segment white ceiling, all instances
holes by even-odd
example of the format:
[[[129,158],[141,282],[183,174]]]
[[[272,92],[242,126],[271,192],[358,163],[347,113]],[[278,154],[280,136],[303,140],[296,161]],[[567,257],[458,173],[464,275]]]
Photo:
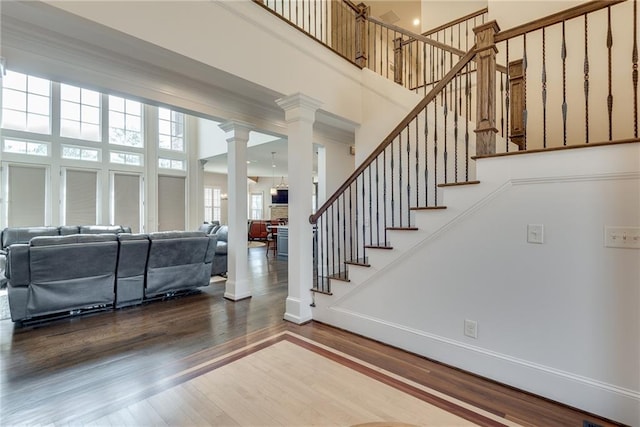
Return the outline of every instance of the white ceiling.
[[[370,6],[370,15],[389,23],[404,28],[412,32],[417,33],[421,33],[421,25],[413,26],[413,20],[417,18],[421,19],[421,0],[369,0],[364,3]],[[399,19],[394,22],[388,21],[383,18],[396,15]]]
[[[274,139],[271,136],[252,131],[250,134],[250,141],[247,150],[247,175],[252,176],[271,177],[273,173],[276,178],[288,175],[287,148],[287,140],[280,138]],[[228,159],[227,152],[210,158],[205,165],[204,170],[209,172],[226,174],[228,170],[227,163]],[[275,152],[275,162],[276,167],[272,168],[272,152]],[[264,140],[269,142],[264,142],[254,145],[257,140]]]

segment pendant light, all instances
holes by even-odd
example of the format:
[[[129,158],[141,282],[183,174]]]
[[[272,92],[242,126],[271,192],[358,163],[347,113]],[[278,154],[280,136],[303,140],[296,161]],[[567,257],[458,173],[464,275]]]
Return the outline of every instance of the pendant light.
[[[275,183],[275,176],[274,176],[276,164],[275,163],[275,156],[276,152],[272,152],[272,186],[270,189],[270,193],[272,196],[277,195],[277,189]]]

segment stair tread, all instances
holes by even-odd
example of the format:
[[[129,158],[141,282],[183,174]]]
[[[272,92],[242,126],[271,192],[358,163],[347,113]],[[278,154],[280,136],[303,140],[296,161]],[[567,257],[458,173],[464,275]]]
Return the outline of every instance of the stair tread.
[[[348,261],[350,260],[346,261],[343,263],[350,265],[354,265],[366,267],[370,267],[370,263],[369,265],[368,263],[363,261],[358,260]]]
[[[388,245],[365,245],[364,247],[368,249],[382,249],[389,250],[393,249],[393,247]]]
[[[445,206],[426,206],[424,207],[411,207],[410,210],[440,210],[448,208]]]
[[[472,180],[474,181],[464,181],[460,182],[448,183],[438,184],[438,187],[451,187],[458,186],[471,185],[478,184],[481,182],[477,180]]]
[[[326,276],[326,277],[330,279],[337,280],[345,282],[350,282],[350,280],[346,271],[345,272],[337,273],[332,275]]]
[[[385,229],[389,230],[396,231],[415,231],[420,230],[416,227],[388,227]]]
[[[331,292],[324,291],[320,289],[316,288],[311,288],[310,290],[313,292],[322,294],[327,295],[333,295],[333,293]]]

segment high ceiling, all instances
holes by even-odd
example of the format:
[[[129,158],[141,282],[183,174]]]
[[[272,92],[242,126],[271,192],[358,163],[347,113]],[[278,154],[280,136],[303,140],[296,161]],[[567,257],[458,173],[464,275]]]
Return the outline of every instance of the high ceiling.
[[[395,25],[406,29],[417,34],[421,32],[421,25],[414,25],[413,20],[421,18],[421,0],[369,0],[364,2],[369,6],[371,15],[387,23]]]

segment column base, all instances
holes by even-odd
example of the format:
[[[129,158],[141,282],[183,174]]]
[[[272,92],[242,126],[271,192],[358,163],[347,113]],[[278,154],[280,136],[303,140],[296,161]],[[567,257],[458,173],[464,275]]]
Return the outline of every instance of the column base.
[[[252,296],[248,281],[238,282],[234,282],[227,280],[225,289],[224,298],[234,301],[237,301],[249,298]]]
[[[286,302],[286,311],[284,315],[284,320],[289,321],[293,323],[300,324],[306,323],[312,320],[312,313],[310,305],[311,301],[301,301],[300,299],[289,297],[287,297]]]

